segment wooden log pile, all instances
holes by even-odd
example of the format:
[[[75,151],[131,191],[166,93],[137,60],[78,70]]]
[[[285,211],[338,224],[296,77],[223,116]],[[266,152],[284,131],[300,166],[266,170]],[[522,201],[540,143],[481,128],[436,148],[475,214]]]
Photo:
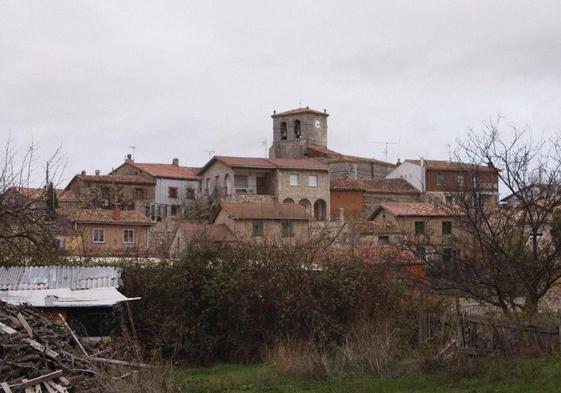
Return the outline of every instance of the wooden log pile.
[[[0,301],[0,393],[22,392],[29,393],[33,392],[60,393],[70,392],[103,393],[111,391],[108,387],[104,387],[99,377],[101,370],[107,359],[87,356],[91,354],[101,353],[95,348],[89,347],[80,342],[67,325],[51,322],[38,313],[26,307],[16,307]]]

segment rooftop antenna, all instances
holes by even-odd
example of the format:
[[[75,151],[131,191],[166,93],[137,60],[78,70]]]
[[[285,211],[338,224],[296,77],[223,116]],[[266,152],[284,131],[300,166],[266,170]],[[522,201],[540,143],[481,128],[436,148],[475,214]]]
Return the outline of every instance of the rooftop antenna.
[[[452,160],[452,150],[451,145],[452,144],[448,143],[445,145],[447,146],[448,154],[448,161],[451,162]]]
[[[208,155],[209,159],[215,154],[215,150],[213,149],[209,150],[202,150],[202,152],[206,152]]]
[[[391,145],[400,145],[400,140],[396,141],[398,142],[392,142],[388,141],[382,142],[369,142],[375,144],[380,144],[384,145],[384,149],[382,151],[385,157],[385,161],[389,160],[388,159],[389,147]]]
[[[267,158],[268,156],[268,142],[266,137],[265,140],[260,143],[264,146],[265,157]]]
[[[136,152],[136,146],[132,145],[128,146],[128,148],[132,150],[132,159],[135,160],[136,156],[135,158]]]

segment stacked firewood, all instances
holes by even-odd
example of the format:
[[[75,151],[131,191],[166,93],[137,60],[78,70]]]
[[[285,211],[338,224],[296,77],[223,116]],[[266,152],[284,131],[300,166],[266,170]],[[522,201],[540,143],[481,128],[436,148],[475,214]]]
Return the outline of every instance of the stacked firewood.
[[[97,348],[91,348],[81,342],[61,318],[60,324],[52,322],[33,310],[25,307],[18,307],[0,302],[0,393],[19,392],[54,392],[58,393],[71,392],[99,393],[109,391],[103,385],[100,376],[101,367],[106,361],[115,362],[115,360],[96,357]]]

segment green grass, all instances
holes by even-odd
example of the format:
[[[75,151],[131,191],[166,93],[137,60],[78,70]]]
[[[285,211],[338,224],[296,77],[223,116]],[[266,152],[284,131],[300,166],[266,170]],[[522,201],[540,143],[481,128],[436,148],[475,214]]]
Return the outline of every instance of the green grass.
[[[524,393],[528,392],[553,393],[561,392],[561,367],[557,359],[549,357],[511,361],[489,360],[482,366],[476,368],[470,377],[455,379],[442,373],[411,374],[394,378],[381,378],[372,376],[345,374],[334,375],[324,380],[315,380],[303,377],[279,375],[272,367],[261,365],[222,365],[209,368],[185,369],[178,372],[178,378],[183,391],[191,393],[240,392],[250,393],[255,392],[267,392],[290,393],[302,392],[317,393],[395,393],[408,392],[431,393]]]

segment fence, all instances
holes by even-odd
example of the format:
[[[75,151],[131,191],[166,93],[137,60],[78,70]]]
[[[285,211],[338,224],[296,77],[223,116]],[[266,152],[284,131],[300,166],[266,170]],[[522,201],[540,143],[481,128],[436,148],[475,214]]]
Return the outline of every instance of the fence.
[[[561,349],[561,324],[554,328],[525,323],[499,322],[476,316],[469,316],[465,314],[453,316],[444,316],[433,314],[420,314],[418,318],[418,335],[420,343],[439,337],[448,339],[455,342],[458,347],[471,352],[484,354],[485,353],[498,352],[507,354],[520,353],[550,353]]]

